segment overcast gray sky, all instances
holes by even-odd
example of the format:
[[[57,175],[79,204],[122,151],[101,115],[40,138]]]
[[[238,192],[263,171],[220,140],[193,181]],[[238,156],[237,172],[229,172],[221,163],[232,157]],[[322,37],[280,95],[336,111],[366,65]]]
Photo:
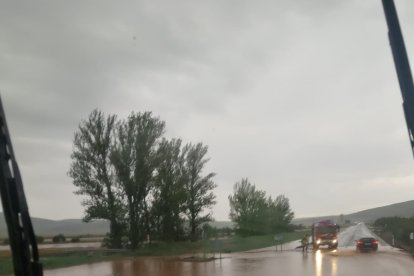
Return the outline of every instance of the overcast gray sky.
[[[95,108],[124,117],[132,111],[152,111],[167,122],[167,137],[180,137],[187,142],[203,142],[209,146],[209,171],[216,171],[216,192],[218,202],[213,210],[216,220],[228,220],[229,209],[227,197],[231,193],[235,182],[245,176],[271,196],[287,195],[297,217],[346,213],[368,208],[414,199],[414,166],[401,106],[401,98],[390,49],[381,1],[320,0],[282,1],[142,1],[1,1],[0,6],[0,88],[32,215],[52,219],[81,218],[83,211],[68,174],[73,135],[79,123]],[[414,57],[414,1],[396,0],[409,56]]]

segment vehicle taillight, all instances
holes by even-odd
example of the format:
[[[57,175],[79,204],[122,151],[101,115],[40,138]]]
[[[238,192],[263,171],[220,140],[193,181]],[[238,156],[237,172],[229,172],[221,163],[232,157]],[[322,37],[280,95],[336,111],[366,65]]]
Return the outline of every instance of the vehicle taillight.
[[[377,241],[373,241],[372,244],[378,245],[380,243]]]
[[[357,244],[360,245],[364,244],[365,243],[361,241],[357,241]]]

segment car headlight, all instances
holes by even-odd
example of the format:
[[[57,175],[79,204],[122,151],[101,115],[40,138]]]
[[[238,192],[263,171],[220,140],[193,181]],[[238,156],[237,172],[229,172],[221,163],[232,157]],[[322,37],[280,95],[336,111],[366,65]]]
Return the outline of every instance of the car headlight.
[[[335,239],[331,242],[333,243],[337,243],[337,240]]]
[[[315,242],[318,244],[322,243],[321,242],[321,240],[319,239]]]

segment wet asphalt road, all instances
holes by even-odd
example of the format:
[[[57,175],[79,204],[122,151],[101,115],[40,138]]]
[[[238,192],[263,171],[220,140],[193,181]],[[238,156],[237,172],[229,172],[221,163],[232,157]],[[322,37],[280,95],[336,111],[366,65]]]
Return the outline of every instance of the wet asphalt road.
[[[316,275],[314,276],[330,275],[334,276],[341,275],[374,275],[379,276],[383,275],[404,276],[414,275],[414,259],[407,254],[389,246],[381,241],[378,252],[370,253],[356,253],[354,242],[360,237],[373,235],[364,224],[358,224],[347,229],[340,233],[338,250],[333,251],[321,250],[314,252],[310,250],[307,254],[303,254],[295,248],[300,242],[295,242],[285,245],[283,252],[276,252],[274,247],[234,254],[225,255],[223,259],[210,262],[185,262],[172,258],[144,257],[107,262],[46,271],[45,276],[65,276],[74,275],[78,276],[89,275],[115,275],[119,276],[126,275],[186,276],[190,275],[199,276],[206,275],[251,276],[268,276],[272,275],[295,276]]]

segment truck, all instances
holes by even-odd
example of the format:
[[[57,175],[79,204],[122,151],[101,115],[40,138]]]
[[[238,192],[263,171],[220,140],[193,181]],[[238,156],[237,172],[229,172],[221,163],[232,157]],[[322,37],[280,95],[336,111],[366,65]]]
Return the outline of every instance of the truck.
[[[312,243],[314,250],[318,250],[320,246],[326,246],[330,249],[336,249],[338,246],[338,242],[337,237],[340,230],[340,226],[329,220],[325,220],[313,224],[311,230],[311,235]]]

